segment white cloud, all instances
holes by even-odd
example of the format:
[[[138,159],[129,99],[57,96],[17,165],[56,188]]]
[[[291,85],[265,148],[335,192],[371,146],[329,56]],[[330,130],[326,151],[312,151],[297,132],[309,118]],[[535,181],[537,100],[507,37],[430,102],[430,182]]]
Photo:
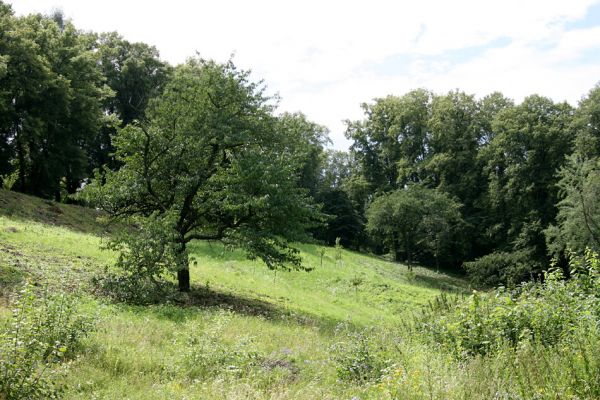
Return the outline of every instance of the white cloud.
[[[600,79],[600,62],[580,60],[581,54],[600,45],[600,20],[595,28],[567,31],[565,23],[583,18],[594,0],[550,1],[516,0],[494,1],[471,0],[402,2],[398,1],[242,1],[210,1],[190,2],[182,0],[142,2],[107,0],[101,2],[66,0],[9,0],[19,14],[61,8],[80,28],[98,31],[117,30],[128,39],[156,45],[165,59],[177,64],[198,51],[205,57],[226,60],[232,52],[236,53],[236,62],[245,68],[252,68],[258,78],[264,78],[271,90],[279,92],[282,97],[281,110],[300,110],[316,121],[330,127],[336,148],[346,147],[341,120],[361,118],[360,103],[389,94],[401,94],[413,88],[425,87],[439,92],[457,88],[480,95],[499,90],[516,100],[535,92],[560,100],[576,101]],[[466,57],[460,50],[488,44],[503,37],[510,44]],[[395,66],[390,59],[406,55],[406,65]],[[386,74],[376,74],[373,66],[386,66]],[[444,57],[452,50],[459,51],[453,58]]]

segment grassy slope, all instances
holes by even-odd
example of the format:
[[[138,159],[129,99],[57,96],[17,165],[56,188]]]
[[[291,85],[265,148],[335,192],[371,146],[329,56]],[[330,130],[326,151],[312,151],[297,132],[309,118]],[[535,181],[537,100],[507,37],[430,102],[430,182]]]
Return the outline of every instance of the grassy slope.
[[[221,245],[198,242],[191,249],[196,261],[191,270],[195,306],[158,305],[145,307],[110,304],[91,298],[87,306],[100,317],[99,330],[90,337],[86,352],[73,362],[66,380],[70,387],[66,398],[128,398],[132,399],[211,398],[347,398],[360,394],[361,388],[338,383],[328,350],[335,341],[335,328],[340,322],[352,326],[376,326],[382,329],[392,328],[413,310],[444,290],[462,291],[465,285],[461,280],[419,268],[411,275],[401,265],[343,250],[341,262],[334,262],[335,249],[326,248],[322,267],[319,245],[300,245],[305,264],[315,267],[312,272],[272,272],[259,263],[247,261],[242,253],[225,251]],[[113,262],[116,255],[99,250],[101,229],[93,211],[74,206],[66,206],[0,190],[0,284],[9,285],[20,277],[54,288],[86,289],[89,278]],[[211,346],[221,349],[234,359],[252,351],[261,354],[261,363],[242,374],[218,367],[211,373],[194,373],[194,367],[181,361],[193,353],[196,338],[211,339]]]

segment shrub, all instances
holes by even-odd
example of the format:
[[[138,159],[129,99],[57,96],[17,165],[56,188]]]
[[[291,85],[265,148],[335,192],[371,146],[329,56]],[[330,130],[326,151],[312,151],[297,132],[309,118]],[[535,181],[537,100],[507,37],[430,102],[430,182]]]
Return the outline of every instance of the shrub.
[[[570,261],[570,279],[565,279],[559,271],[546,272],[543,282],[523,284],[514,289],[499,288],[491,292],[476,292],[465,298],[441,295],[419,313],[412,322],[405,324],[403,333],[409,338],[408,342],[400,343],[399,351],[393,356],[394,362],[383,374],[378,384],[371,387],[372,398],[403,399],[433,398],[438,399],[600,399],[600,261],[597,254],[588,251],[581,257],[572,257]]]
[[[92,277],[92,284],[97,293],[116,301],[139,305],[145,305],[158,303],[164,301],[166,296],[169,292],[169,285],[164,282],[158,282],[151,277],[135,274],[118,274],[105,270],[103,274]]]
[[[351,381],[361,383],[378,380],[389,365],[389,363],[385,356],[385,348],[377,341],[378,337],[372,329],[366,329],[362,331],[342,331],[338,326],[338,335],[341,339],[332,346],[330,350],[332,354],[333,362],[339,379],[346,381]]]
[[[472,283],[477,286],[486,287],[491,287],[503,284],[517,284],[529,278],[532,271],[539,269],[537,265],[531,265],[532,258],[527,251],[517,251],[513,252],[495,252],[484,256],[470,262],[466,262],[462,265],[467,272]]]
[[[247,373],[253,367],[259,365],[264,357],[254,347],[254,338],[247,336],[241,338],[233,343],[225,343],[223,339],[223,332],[231,319],[231,315],[228,311],[217,315],[208,329],[193,329],[187,337],[187,346],[180,368],[182,368],[190,379],[204,378],[225,373],[240,375]]]
[[[55,375],[60,372],[60,363],[64,358],[72,356],[80,345],[80,340],[93,328],[92,319],[77,312],[75,298],[65,294],[39,296],[34,293],[31,287],[27,286],[12,300],[12,314],[0,331],[0,398],[8,400],[29,399],[46,399],[57,398],[59,391],[55,383]]]
[[[420,317],[418,325],[421,331],[436,342],[448,347],[457,355],[489,354],[505,344],[513,347],[524,341],[531,341],[546,346],[551,346],[576,335],[590,325],[597,324],[600,317],[600,292],[599,263],[597,254],[588,252],[585,257],[571,259],[572,279],[565,280],[560,271],[545,272],[543,283],[525,283],[511,291],[502,287],[491,293],[483,293],[475,291],[468,298],[449,307],[441,307],[429,310]]]

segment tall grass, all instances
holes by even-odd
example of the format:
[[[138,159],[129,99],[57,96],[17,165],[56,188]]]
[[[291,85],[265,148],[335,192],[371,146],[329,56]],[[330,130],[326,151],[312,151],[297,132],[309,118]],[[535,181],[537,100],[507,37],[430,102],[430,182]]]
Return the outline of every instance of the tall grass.
[[[191,267],[193,291],[185,296],[174,292],[137,306],[113,299],[94,289],[90,282],[114,262],[116,254],[98,251],[101,242],[88,215],[83,229],[68,228],[84,210],[61,206],[61,212],[30,221],[38,208],[46,210],[47,205],[26,197],[12,199],[11,204],[23,201],[27,214],[15,207],[13,215],[0,217],[0,293],[9,293],[24,282],[34,282],[48,288],[50,296],[61,296],[64,291],[89,294],[68,296],[78,314],[101,315],[94,331],[77,337],[76,344],[62,346],[65,329],[38,330],[47,345],[35,360],[30,377],[44,370],[44,366],[68,367],[68,373],[45,375],[48,389],[36,398],[55,396],[71,399],[471,399],[600,399],[600,354],[598,257],[591,253],[572,262],[572,279],[566,280],[555,271],[540,282],[487,292],[471,292],[461,279],[417,268],[410,275],[402,266],[366,255],[313,245],[299,245],[306,263],[315,269],[311,272],[273,273],[257,263],[247,261],[242,253],[229,251],[216,244],[198,242],[191,245],[195,261]],[[60,321],[37,300],[30,312],[39,320]],[[13,314],[4,297],[0,311],[0,323],[11,325]],[[66,361],[47,363],[46,353],[58,355],[65,346]],[[12,343],[10,329],[3,330],[3,346]],[[52,322],[52,326],[70,329],[72,325]],[[2,400],[15,399],[4,392]]]
[[[475,292],[467,298],[450,300],[444,296],[433,302],[418,315],[413,324],[408,324],[398,333],[401,338],[383,356],[390,364],[378,379],[372,380],[368,394],[372,398],[410,399],[600,399],[600,261],[597,254],[589,252],[584,257],[572,259],[572,278],[566,281],[558,271],[547,273],[543,282],[525,284],[510,291],[502,288],[490,293]],[[375,342],[381,342],[381,338],[371,338]],[[364,348],[369,346],[359,341]]]

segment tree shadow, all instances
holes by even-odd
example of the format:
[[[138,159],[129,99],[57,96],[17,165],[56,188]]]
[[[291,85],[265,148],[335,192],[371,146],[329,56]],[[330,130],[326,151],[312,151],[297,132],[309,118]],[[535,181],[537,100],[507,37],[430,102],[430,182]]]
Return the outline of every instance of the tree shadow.
[[[118,299],[104,291],[97,291],[96,295],[102,296],[107,295],[114,302],[138,312],[150,313],[159,318],[174,322],[183,322],[194,315],[199,309],[206,310],[216,310],[229,311],[243,316],[256,317],[276,323],[293,323],[306,326],[316,327],[325,332],[332,332],[342,321],[287,308],[259,299],[221,291],[199,285],[192,285],[191,291],[186,293],[178,292],[176,283],[168,282],[162,282],[159,288],[143,302]]]
[[[437,276],[433,276],[425,275],[417,273],[414,278],[414,284],[424,287],[442,290],[444,291],[456,293],[465,293],[469,290],[465,285],[458,282],[456,278],[448,277],[440,274]]]
[[[293,322],[300,325],[318,327],[322,330],[327,331],[332,331],[343,321],[287,308],[259,299],[219,291],[201,286],[193,286],[191,291],[188,295],[188,300],[182,305],[207,309],[213,308],[230,310],[237,314],[254,317],[259,317],[274,322],[288,323]]]
[[[0,216],[4,216],[8,218],[25,222],[29,221],[51,226],[56,226],[66,228],[70,230],[82,233],[100,235],[112,233],[122,228],[116,224],[110,225],[100,223],[98,219],[103,216],[103,213],[94,209],[72,204],[63,204],[51,200],[43,199],[21,193],[0,189]]]

